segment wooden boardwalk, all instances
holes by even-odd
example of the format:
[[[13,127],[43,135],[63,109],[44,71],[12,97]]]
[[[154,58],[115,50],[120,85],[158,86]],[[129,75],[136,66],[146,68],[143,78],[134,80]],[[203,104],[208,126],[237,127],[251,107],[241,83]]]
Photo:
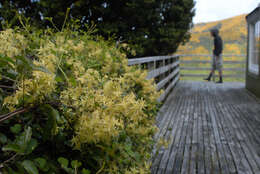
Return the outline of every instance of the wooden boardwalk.
[[[156,134],[155,139],[159,140],[162,136],[170,142],[168,148],[162,148],[156,151],[153,159],[152,174],[237,174],[260,174],[260,100],[256,98],[246,91],[243,84],[239,83],[232,83],[216,84],[212,82],[196,82],[180,81],[161,109],[157,118],[157,123],[161,130]]]

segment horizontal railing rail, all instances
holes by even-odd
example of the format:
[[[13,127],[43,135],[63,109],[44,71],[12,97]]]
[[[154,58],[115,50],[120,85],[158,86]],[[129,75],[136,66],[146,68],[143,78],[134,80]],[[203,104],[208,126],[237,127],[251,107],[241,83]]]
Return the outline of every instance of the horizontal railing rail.
[[[181,70],[210,70],[213,68],[205,67],[180,67]],[[224,71],[236,71],[245,72],[245,68],[223,68]]]
[[[163,56],[145,57],[132,59],[128,59],[128,66],[137,65],[140,67],[148,70],[147,80],[148,79],[154,78],[156,83],[157,89],[157,90],[164,89],[164,93],[158,98],[159,103],[160,102],[164,101],[170,92],[174,87],[177,83],[180,77],[179,71],[180,71],[179,65],[180,63],[179,59],[179,55],[174,55],[170,56]]]
[[[209,54],[182,54],[178,56],[185,57],[210,57],[213,55]],[[223,57],[246,57],[246,55],[244,54],[222,54]]]
[[[180,63],[190,64],[194,64],[198,63],[197,64],[201,63],[208,64],[206,63],[211,63],[211,61],[209,60],[180,60]],[[247,62],[245,61],[223,61],[223,63],[230,64],[243,64]],[[183,57],[182,55],[181,57]]]
[[[173,55],[169,56],[157,56],[147,57],[143,57],[131,59],[128,60],[128,65],[136,65],[146,63],[157,61],[161,61],[174,58],[179,57],[179,55]]]
[[[194,60],[196,56],[197,57],[199,58],[204,57],[210,57],[213,55],[203,54],[199,54],[195,55],[191,54],[187,54],[183,55],[180,55],[180,63],[181,77],[186,77],[190,78],[195,77],[204,77],[208,74],[204,74],[198,71],[210,71],[211,69],[211,60]],[[230,54],[223,54],[224,61],[223,62],[223,77],[234,78],[239,79],[243,79],[245,78],[246,66],[246,55],[242,54],[238,55]],[[244,60],[228,60],[228,58],[235,57],[239,59],[244,58]],[[186,58],[188,57],[193,59],[191,60],[185,60],[185,56]],[[215,81],[216,74],[214,74],[214,79]],[[198,67],[199,64],[204,64],[199,66]]]
[[[206,74],[195,73],[191,73],[179,72],[182,71],[206,71],[204,70],[210,71],[211,69],[210,65],[212,61],[208,60],[184,60],[183,57],[210,57],[213,55],[203,54],[184,54],[182,55],[159,56],[135,58],[133,59],[128,59],[128,65],[131,66],[136,65],[143,69],[147,69],[148,71],[147,79],[154,78],[157,86],[157,90],[164,89],[164,93],[159,97],[158,101],[163,102],[168,95],[175,86],[181,77],[205,77]],[[245,78],[245,68],[246,60],[240,60],[236,61],[232,60],[225,60],[224,62],[224,73],[223,77],[234,78]],[[247,55],[242,55],[224,54],[223,57],[244,57]],[[237,65],[242,65],[245,67],[225,67],[226,64]],[[193,66],[198,64],[206,64],[201,67],[195,67]],[[234,74],[224,74],[228,71],[233,72],[239,72]],[[215,74],[214,77],[215,79]]]

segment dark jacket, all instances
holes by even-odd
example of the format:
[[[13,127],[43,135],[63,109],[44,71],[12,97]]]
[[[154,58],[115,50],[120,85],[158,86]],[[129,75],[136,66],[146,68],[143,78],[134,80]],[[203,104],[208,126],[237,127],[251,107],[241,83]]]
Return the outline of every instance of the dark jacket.
[[[221,38],[218,34],[218,30],[216,29],[211,30],[212,33],[214,38],[214,47],[213,54],[217,56],[218,56],[222,53],[223,49],[223,43]]]
[[[217,35],[217,36],[214,37],[214,50],[213,51],[214,55],[218,56],[222,53],[223,47],[223,45],[221,37]]]

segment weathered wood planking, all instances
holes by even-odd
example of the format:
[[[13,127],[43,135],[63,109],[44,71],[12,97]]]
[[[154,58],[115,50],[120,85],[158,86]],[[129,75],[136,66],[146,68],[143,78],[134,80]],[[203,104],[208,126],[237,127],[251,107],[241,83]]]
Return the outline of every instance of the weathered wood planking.
[[[171,81],[169,80],[171,79],[179,73],[179,68],[176,68],[172,73],[168,75],[169,76],[160,81],[157,85],[157,90],[159,90],[163,88],[167,82]]]
[[[182,54],[184,55],[180,55],[178,56],[185,57],[212,57],[212,55],[208,54]],[[246,55],[242,54],[224,54],[221,56],[226,57],[246,57]]]
[[[168,98],[164,104],[160,113],[157,118],[157,125],[162,129],[155,135],[155,139],[158,140],[163,137],[170,140],[168,148],[163,148],[158,150],[158,155],[153,157],[152,174],[204,174],[260,174],[260,100],[254,97],[244,89],[243,83],[232,83],[216,84],[212,82],[196,82],[182,81],[177,84],[174,91]]]
[[[178,55],[173,55],[171,56],[158,56],[148,57],[144,57],[132,59],[128,59],[128,63],[129,67],[131,65],[136,65],[146,63],[157,61],[160,61],[174,58],[178,58],[180,56]]]
[[[177,83],[179,80],[179,74],[178,74],[166,89],[162,95],[160,96],[158,100],[159,102],[164,101],[167,96],[171,91]]]
[[[148,79],[156,78],[157,86],[157,90],[164,89],[165,89],[164,93],[158,98],[159,103],[160,102],[164,101],[172,89],[174,88],[178,81],[180,76],[179,73],[179,56],[177,55],[174,55],[170,56],[163,56],[147,57],[131,59],[128,59],[128,64],[129,66],[133,65],[137,65],[141,67],[144,64],[148,66],[144,67],[146,66],[143,67],[148,69],[148,73],[147,78]]]
[[[223,77],[228,78],[232,78],[230,77],[235,78],[245,78],[245,74],[224,74]],[[181,77],[208,77],[208,74],[188,74],[184,73],[186,74],[181,74]],[[218,76],[216,75],[215,75],[216,77]]]
[[[178,66],[179,65],[179,61],[177,61],[169,65],[160,67],[160,68],[155,69],[148,72],[147,79],[150,79],[158,76]]]
[[[212,70],[212,68],[208,67],[183,67],[183,66],[179,68],[182,70]],[[233,71],[244,72],[247,70],[244,68],[223,68],[223,71]]]
[[[213,62],[209,60],[180,60],[180,64],[197,64],[201,63],[208,64]],[[247,62],[245,61],[223,61],[223,64],[244,64]]]

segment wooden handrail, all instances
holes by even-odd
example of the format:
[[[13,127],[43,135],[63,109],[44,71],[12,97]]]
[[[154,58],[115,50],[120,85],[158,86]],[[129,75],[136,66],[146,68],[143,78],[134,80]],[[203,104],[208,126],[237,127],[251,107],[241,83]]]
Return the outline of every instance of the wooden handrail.
[[[195,72],[198,71],[205,71],[205,70],[209,71],[211,70],[211,66],[209,64],[213,63],[212,62],[211,60],[180,60],[180,69],[186,71],[184,70],[193,71],[196,73],[192,73],[188,72],[187,73],[183,72],[181,75],[181,77],[204,77],[208,75],[209,74],[203,74],[199,72]],[[246,60],[240,60],[236,61],[232,60],[225,60],[223,61],[224,67],[223,69],[224,73],[223,77],[236,78],[241,78],[239,79],[245,78],[245,74],[246,70],[245,66],[246,64]],[[180,55],[181,58],[186,57],[211,57],[212,55],[205,54],[201,54],[195,55],[185,54],[187,55]],[[246,55],[242,54],[238,55],[230,54],[223,54],[223,57],[235,57],[246,58]],[[242,65],[239,67],[227,67],[226,69],[225,65]],[[205,66],[203,67],[193,66],[197,64],[205,64]],[[225,73],[227,72],[231,72],[231,71],[235,73]],[[214,80],[215,79],[215,75],[213,75]]]
[[[213,68],[207,67],[185,67],[181,66],[180,69],[183,70],[210,70]],[[244,68],[223,68],[224,71],[233,71],[244,72],[247,70]]]
[[[165,60],[173,58],[177,58],[180,56],[178,55],[172,55],[168,56],[159,56],[147,57],[143,57],[131,59],[128,59],[128,65],[136,65],[146,63],[157,61],[161,60]]]
[[[164,56],[144,57],[132,59],[128,59],[128,65],[130,66],[135,65],[139,65],[139,67],[147,68],[148,72],[147,79],[155,78],[155,81],[157,86],[157,90],[159,90],[164,89],[164,93],[158,98],[159,103],[160,102],[164,101],[170,92],[172,90],[179,80],[180,75],[179,74],[180,69],[179,68],[179,63],[180,63],[179,59],[179,55],[172,55],[168,56]],[[141,65],[145,64],[145,66]]]
[[[128,66],[138,65],[141,69],[141,67],[147,69],[148,71],[147,79],[155,78],[155,81],[157,86],[157,90],[164,89],[164,92],[157,101],[164,101],[170,92],[178,82],[180,77],[186,76],[191,77],[201,77],[206,75],[200,74],[192,74],[188,73],[180,74],[180,70],[210,70],[210,67],[197,67],[185,66],[185,64],[189,64],[189,65],[202,63],[205,64],[209,64],[212,62],[208,60],[179,60],[180,57],[210,57],[213,55],[205,54],[192,55],[190,54],[185,54],[181,55],[171,55],[165,56],[143,57],[131,59],[128,59]],[[239,68],[224,68],[223,71],[232,71],[241,72],[239,74],[224,74],[224,78],[225,77],[244,78],[243,72],[245,72],[245,68]],[[247,61],[234,61],[229,60],[224,62],[224,64],[240,64],[245,65]],[[223,54],[223,57],[247,57],[243,54],[239,55],[227,54]],[[184,65],[183,67],[179,64]]]
[[[209,74],[188,74],[184,73],[186,74],[181,74],[181,77],[205,77]],[[241,74],[242,75],[238,74],[227,74],[225,75],[224,73],[223,77],[230,78],[245,78],[245,75]]]
[[[179,55],[179,57],[212,57],[212,54],[181,54],[183,55]],[[223,54],[222,57],[245,57],[248,55],[242,54]]]
[[[163,66],[159,68],[151,70],[148,74],[147,78],[149,79],[154,78],[174,68],[178,66],[179,65],[179,61],[177,61],[173,63],[165,66]]]
[[[180,63],[185,64],[191,64],[202,63],[206,63],[204,64],[208,63],[211,63],[211,61],[209,60],[180,60]],[[224,64],[242,64],[246,63],[246,61],[223,61]]]

